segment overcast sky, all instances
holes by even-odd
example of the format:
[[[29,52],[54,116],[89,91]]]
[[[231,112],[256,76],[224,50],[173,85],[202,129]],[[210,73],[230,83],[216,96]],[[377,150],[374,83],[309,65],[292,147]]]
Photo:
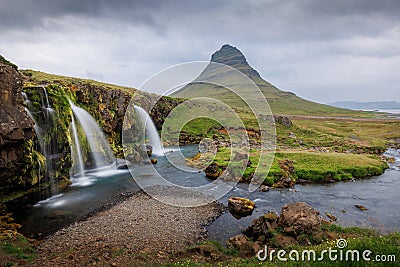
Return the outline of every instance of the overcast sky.
[[[284,1],[280,0],[250,1],[182,1],[64,0],[0,0],[0,54],[23,68],[30,68],[57,74],[95,79],[116,84],[138,87],[153,74],[172,65],[189,61],[209,60],[212,53],[228,42],[244,53],[249,63],[268,81],[285,91],[291,91],[307,99],[322,102],[341,100],[372,101],[379,100],[400,100],[400,0],[337,0],[333,1],[301,0]]]

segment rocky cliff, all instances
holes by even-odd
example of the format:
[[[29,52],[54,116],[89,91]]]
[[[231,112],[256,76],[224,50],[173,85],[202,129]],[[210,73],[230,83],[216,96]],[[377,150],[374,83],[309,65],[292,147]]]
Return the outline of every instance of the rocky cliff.
[[[24,188],[28,188],[35,183],[33,177],[29,174],[32,164],[32,140],[34,136],[33,127],[33,123],[25,111],[23,104],[23,98],[21,94],[22,90],[22,78],[16,67],[3,61],[0,64],[0,194],[2,198],[8,193],[17,191]]]
[[[135,89],[106,84],[88,80],[57,76],[29,70],[18,71],[16,66],[1,57],[0,62],[0,195],[0,202],[7,202],[11,200],[20,203],[22,197],[26,200],[31,199],[33,193],[35,199],[43,197],[34,192],[46,190],[61,190],[68,184],[69,173],[71,165],[71,154],[70,149],[71,143],[70,126],[72,113],[68,100],[72,101],[89,112],[96,120],[107,136],[112,149],[116,157],[123,157],[122,142],[122,127],[126,109],[134,93]],[[162,97],[150,113],[159,131],[165,118],[173,107],[179,104],[180,100],[167,97]],[[37,124],[41,127],[40,136],[34,130],[34,123],[25,110],[24,105],[28,105],[34,116]],[[48,107],[54,112],[54,120],[48,121]],[[157,96],[144,94],[144,98],[149,100]],[[42,148],[43,144],[49,147],[45,152]],[[23,92],[28,100],[24,102]],[[48,102],[46,107],[43,101]],[[52,173],[48,173],[50,168]]]

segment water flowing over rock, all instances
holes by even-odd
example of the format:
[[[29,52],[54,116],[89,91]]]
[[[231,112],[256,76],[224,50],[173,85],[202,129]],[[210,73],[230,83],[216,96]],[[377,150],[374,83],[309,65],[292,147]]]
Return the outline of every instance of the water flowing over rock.
[[[59,193],[59,189],[57,185],[58,171],[57,173],[59,159],[61,155],[58,145],[59,139],[57,116],[57,112],[52,108],[49,99],[48,93],[46,88],[42,86],[35,87],[25,87],[23,93],[25,108],[27,113],[34,123],[33,127],[36,135],[36,140],[39,146],[36,149],[45,157],[45,162],[43,172],[41,172],[41,167],[37,171],[42,173],[39,177],[39,184],[43,179],[50,183],[49,184],[50,194],[53,195]],[[29,97],[34,97],[37,101],[32,101]],[[40,161],[38,165],[41,165]]]
[[[146,136],[150,139],[150,144],[152,147],[152,154],[157,155],[164,155],[163,147],[155,125],[148,113],[142,108],[138,106],[135,106],[134,108],[141,122],[141,123],[145,128],[145,132]]]
[[[92,162],[90,167],[95,168],[100,168],[111,164],[116,160],[111,150],[107,140],[103,132],[97,123],[94,119],[88,112],[72,103],[72,101],[70,101],[71,108],[73,112],[73,116],[76,117],[72,124],[75,143],[75,151],[77,162],[78,169],[83,173],[86,167],[83,163],[82,148],[81,139],[88,143],[88,149],[86,157]],[[77,125],[78,122],[85,136],[85,138],[78,136]]]

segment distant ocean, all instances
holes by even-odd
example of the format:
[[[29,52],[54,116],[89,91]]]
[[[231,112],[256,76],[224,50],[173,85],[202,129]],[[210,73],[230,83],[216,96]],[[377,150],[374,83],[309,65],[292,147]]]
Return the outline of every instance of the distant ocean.
[[[400,109],[386,109],[378,110],[374,110],[368,109],[370,110],[364,110],[367,111],[372,111],[383,112],[387,113],[400,114]]]

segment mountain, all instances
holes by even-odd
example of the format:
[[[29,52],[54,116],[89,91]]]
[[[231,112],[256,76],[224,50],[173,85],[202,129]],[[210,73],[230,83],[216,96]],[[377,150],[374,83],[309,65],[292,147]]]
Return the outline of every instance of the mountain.
[[[254,77],[261,78],[260,74],[249,65],[246,59],[242,53],[237,48],[227,44],[224,44],[221,49],[215,52],[211,57],[211,62],[219,63],[227,65],[237,69],[238,70],[250,77]]]
[[[330,103],[327,105],[331,105],[336,107],[343,108],[358,110],[379,110],[396,109],[400,109],[400,102],[392,101],[384,101],[366,102],[346,101],[338,101],[336,102]]]
[[[233,67],[249,77],[259,88],[268,101],[273,113],[293,115],[309,115],[332,116],[342,116],[347,115],[358,116],[362,116],[362,113],[317,103],[303,99],[290,92],[282,91],[270,83],[264,80],[256,70],[250,66],[242,52],[238,49],[228,44],[225,44],[211,56],[210,62],[218,63]],[[207,84],[207,85],[195,82],[192,82],[170,95],[176,97],[188,98],[206,96],[215,98],[225,102],[232,107],[239,108],[238,99],[234,96],[226,89],[218,86]],[[213,75],[219,74],[210,63],[196,80],[205,80]],[[230,78],[226,76],[225,80]]]

